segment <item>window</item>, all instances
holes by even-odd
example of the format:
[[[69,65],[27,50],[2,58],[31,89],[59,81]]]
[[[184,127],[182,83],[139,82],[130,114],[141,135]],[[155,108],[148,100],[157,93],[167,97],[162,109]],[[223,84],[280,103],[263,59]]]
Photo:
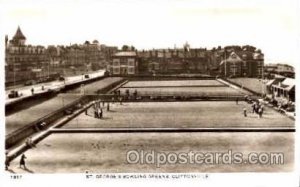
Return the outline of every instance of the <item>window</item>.
[[[116,67],[118,68],[113,68],[113,74],[120,74],[120,68]]]
[[[114,59],[113,62],[113,66],[119,66],[120,64],[120,63],[119,59]]]
[[[133,58],[129,58],[128,61],[128,65],[131,66],[135,66],[135,60]]]
[[[128,70],[128,74],[134,74],[134,68],[133,67],[129,67]]]

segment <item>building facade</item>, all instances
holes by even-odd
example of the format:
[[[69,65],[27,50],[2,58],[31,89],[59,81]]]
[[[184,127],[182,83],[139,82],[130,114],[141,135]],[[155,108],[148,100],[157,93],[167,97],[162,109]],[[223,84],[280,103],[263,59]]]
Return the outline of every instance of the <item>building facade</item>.
[[[224,77],[263,77],[264,59],[264,55],[259,51],[258,50],[254,51],[248,51],[245,49],[240,51],[230,50],[225,50],[224,55],[224,59],[221,61],[220,66],[220,75]]]
[[[125,76],[130,75],[134,75],[138,73],[138,64],[137,55],[135,51],[123,51],[121,52],[117,52],[117,53],[113,55],[113,59],[112,60],[109,64],[107,68],[111,75],[120,75]]]
[[[26,38],[18,26],[16,33],[10,41],[7,35],[5,38],[5,67],[6,83],[10,83],[12,82],[16,83],[23,80],[34,79],[44,76],[44,73],[49,64],[49,60],[47,56],[46,49],[44,46],[36,45],[38,46],[30,45],[26,45]]]

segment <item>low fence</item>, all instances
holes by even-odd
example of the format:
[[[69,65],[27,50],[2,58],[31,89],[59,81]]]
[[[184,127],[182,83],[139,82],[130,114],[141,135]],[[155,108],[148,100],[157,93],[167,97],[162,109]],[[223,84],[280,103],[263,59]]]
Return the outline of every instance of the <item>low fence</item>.
[[[91,101],[98,100],[100,100],[104,102],[166,102],[187,101],[236,101],[238,98],[238,101],[244,101],[245,97],[241,95],[229,95],[211,96],[207,95],[189,96],[181,96],[167,95],[161,96],[141,95],[142,96],[136,95],[138,96],[130,95],[130,96],[114,94],[102,94],[100,95],[90,95],[88,96]],[[248,96],[248,100],[249,98],[251,99],[255,99],[255,95],[253,98]]]

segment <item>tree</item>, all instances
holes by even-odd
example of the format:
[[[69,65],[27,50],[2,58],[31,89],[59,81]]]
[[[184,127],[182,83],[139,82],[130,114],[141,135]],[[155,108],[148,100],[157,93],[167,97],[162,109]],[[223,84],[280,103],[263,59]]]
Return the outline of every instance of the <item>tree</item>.
[[[129,50],[129,46],[127,45],[123,45],[122,47],[122,51],[128,51]]]

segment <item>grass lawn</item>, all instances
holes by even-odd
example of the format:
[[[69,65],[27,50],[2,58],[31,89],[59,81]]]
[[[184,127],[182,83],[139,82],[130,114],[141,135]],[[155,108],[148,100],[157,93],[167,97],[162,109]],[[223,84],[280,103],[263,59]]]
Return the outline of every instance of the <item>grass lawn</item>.
[[[104,108],[104,119],[97,119],[93,117],[93,108],[88,109],[88,115],[82,114],[65,125],[63,128],[74,128],[78,127],[81,128],[124,127],[220,127],[224,128],[229,127],[294,127],[295,122],[285,116],[280,114],[269,108],[265,107],[263,118],[259,119],[256,114],[250,113],[251,105],[241,102],[237,105],[236,105],[235,101],[202,101],[200,102],[162,102],[124,103],[121,106],[119,103],[111,104],[109,108],[113,111],[108,112]],[[243,117],[243,107],[246,107],[248,111],[248,117]]]
[[[105,172],[205,172],[289,172],[293,171],[294,161],[294,133],[146,133],[125,134],[127,133],[107,134],[80,133],[78,134],[53,134],[48,137],[37,145],[37,148],[31,149],[25,152],[26,158],[26,164],[29,170],[26,171],[18,167],[20,156],[11,162],[10,169],[17,173],[26,173],[29,171],[32,173],[83,173],[87,171],[98,173]],[[241,163],[243,164],[212,164],[190,163],[185,164],[175,163],[164,164],[157,168],[155,164],[128,164],[126,160],[126,153],[132,150],[148,152],[152,151],[168,153],[188,153],[192,151],[195,153],[202,153],[213,152],[228,153],[229,150],[242,153],[245,160],[250,152],[264,153],[277,152],[284,153],[284,164],[280,165]]]
[[[32,122],[53,112],[72,102],[81,97],[80,95],[66,94],[59,94],[59,95],[51,99],[45,101],[33,106],[29,106],[26,108],[15,113],[9,115],[5,117],[6,123],[6,134],[10,133]]]
[[[84,86],[85,94],[94,94],[99,90],[112,84],[121,80],[123,78],[119,77],[110,77],[88,84]],[[81,88],[79,87],[80,88],[73,89],[67,92],[70,93],[79,93],[81,92]]]
[[[225,85],[216,80],[179,80],[173,81],[175,80],[170,80],[168,81],[131,81],[124,85],[122,86],[125,87],[146,87],[165,86],[194,86],[217,85]]]
[[[147,87],[143,88],[121,88],[119,89],[123,95],[126,91],[128,89],[130,93],[133,93],[136,89],[139,95],[145,95],[162,96],[166,96],[170,95],[177,96],[239,96],[248,94],[248,92],[244,92],[228,87],[176,87],[166,87],[154,88]]]
[[[265,84],[263,84],[261,80],[256,78],[234,78],[232,79],[228,79],[231,81],[240,85],[249,89],[258,93],[262,93],[262,89],[265,91],[266,91],[266,89]],[[262,87],[262,83],[264,86]]]

